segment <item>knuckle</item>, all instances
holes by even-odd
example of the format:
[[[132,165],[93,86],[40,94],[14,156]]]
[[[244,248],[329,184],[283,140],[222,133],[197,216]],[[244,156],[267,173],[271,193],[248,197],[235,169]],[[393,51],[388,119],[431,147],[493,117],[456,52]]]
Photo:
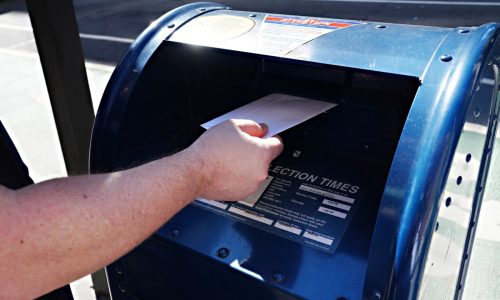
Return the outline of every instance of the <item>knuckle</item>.
[[[270,156],[270,152],[271,152],[268,146],[266,145],[258,144],[257,147],[258,159],[261,160],[265,160]]]
[[[258,179],[259,184],[263,182],[267,179],[268,175],[267,168],[266,166],[259,174]]]
[[[265,152],[264,153],[264,161],[267,163],[271,161],[273,157],[273,152],[271,148],[269,147],[267,147]]]

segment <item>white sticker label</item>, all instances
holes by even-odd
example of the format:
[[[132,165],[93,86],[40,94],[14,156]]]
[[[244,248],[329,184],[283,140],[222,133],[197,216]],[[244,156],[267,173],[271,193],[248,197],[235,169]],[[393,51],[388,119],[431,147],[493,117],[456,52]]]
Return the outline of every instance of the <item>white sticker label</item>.
[[[270,225],[273,223],[273,220],[266,218],[250,212],[244,210],[233,206],[229,208],[229,210],[230,212],[243,216],[265,224]]]
[[[322,206],[318,208],[318,211],[331,215],[337,217],[344,219],[346,218],[347,214],[330,209]]]
[[[302,232],[303,231],[299,228],[277,221],[274,225],[274,227],[290,232],[296,234],[296,235],[300,235]]]
[[[318,37],[338,29],[347,27],[360,23],[354,22],[350,23],[345,21],[339,21],[327,19],[295,16],[266,15],[260,27],[259,41],[258,42],[259,51],[263,54],[278,56],[283,56],[300,46]]]
[[[313,233],[308,231],[304,232],[303,236],[306,238],[320,242],[324,244],[330,245],[333,243],[333,239],[330,239]]]
[[[334,201],[328,199],[324,199],[322,202],[322,204],[328,205],[333,207],[338,208],[343,210],[348,211],[351,209],[351,206]]]
[[[339,177],[339,173],[343,173],[344,169],[338,168],[338,174],[333,173],[325,174],[319,169],[317,173],[301,165],[310,165],[330,162],[336,158],[317,158],[311,159],[311,153],[304,151],[300,159],[308,159],[298,162],[293,156],[295,149],[284,149],[282,160],[289,159],[297,164],[290,164],[279,161],[269,167],[269,178],[262,184],[257,192],[243,201],[228,203],[223,203],[207,200],[194,202],[197,206],[230,218],[238,222],[242,222],[260,230],[330,253],[334,253],[352,218],[359,206],[365,194],[365,189],[360,187],[361,182]],[[338,195],[342,191],[344,195]]]
[[[228,206],[228,205],[221,202],[216,201],[203,198],[198,198],[197,200],[204,203],[209,204],[209,205],[217,207],[225,210]]]
[[[325,191],[321,189],[309,186],[303,184],[298,188],[301,190],[313,193],[322,196],[327,197],[353,204],[354,202],[356,200],[350,197],[340,195],[327,191]]]

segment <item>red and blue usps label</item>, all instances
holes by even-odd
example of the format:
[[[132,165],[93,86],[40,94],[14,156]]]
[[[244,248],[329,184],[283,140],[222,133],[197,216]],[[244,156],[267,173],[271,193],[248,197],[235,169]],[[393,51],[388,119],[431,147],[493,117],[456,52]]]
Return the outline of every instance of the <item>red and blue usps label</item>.
[[[292,16],[271,15],[267,15],[264,20],[264,23],[282,25],[296,26],[309,27],[316,28],[329,29],[335,30],[336,29],[349,27],[355,25],[364,24],[359,22],[353,21],[339,20],[319,18],[310,17]]]

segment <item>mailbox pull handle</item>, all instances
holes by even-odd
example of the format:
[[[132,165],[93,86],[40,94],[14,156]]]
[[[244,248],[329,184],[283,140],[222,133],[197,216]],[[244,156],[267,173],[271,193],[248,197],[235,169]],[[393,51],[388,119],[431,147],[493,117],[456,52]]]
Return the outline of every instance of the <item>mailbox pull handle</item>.
[[[231,267],[239,271],[257,279],[261,281],[264,281],[263,277],[256,273],[245,268],[241,266],[238,260],[237,259],[230,263],[230,265]]]

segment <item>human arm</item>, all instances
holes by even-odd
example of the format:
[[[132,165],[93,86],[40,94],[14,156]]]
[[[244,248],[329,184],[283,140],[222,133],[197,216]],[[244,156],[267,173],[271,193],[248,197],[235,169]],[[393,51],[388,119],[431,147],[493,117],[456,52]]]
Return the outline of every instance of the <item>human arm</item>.
[[[220,200],[239,200],[252,193],[266,177],[269,162],[280,153],[282,148],[281,142],[278,138],[262,139],[266,131],[253,122],[239,120],[224,123],[208,131],[190,147],[180,153],[128,170],[106,174],[89,175],[53,180],[30,186],[16,191],[0,187],[0,235],[2,243],[0,250],[0,299],[18,299],[33,298],[106,265],[123,255],[149,236],[177,212],[197,197],[202,197]]]

